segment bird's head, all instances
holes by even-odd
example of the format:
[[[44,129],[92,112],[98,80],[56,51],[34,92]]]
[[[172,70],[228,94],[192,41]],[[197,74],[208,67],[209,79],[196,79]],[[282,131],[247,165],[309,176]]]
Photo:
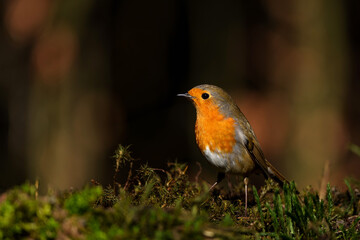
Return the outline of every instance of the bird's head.
[[[224,90],[219,87],[213,85],[203,84],[204,85],[199,85],[193,88],[184,94],[178,94],[178,96],[182,96],[187,98],[191,100],[194,104],[198,113],[202,113],[216,109],[224,111],[230,110],[234,104],[232,99]]]

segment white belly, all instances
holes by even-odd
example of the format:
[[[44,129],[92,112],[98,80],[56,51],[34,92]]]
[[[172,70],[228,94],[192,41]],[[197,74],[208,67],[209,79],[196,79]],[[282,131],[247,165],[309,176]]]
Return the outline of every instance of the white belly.
[[[208,148],[210,147],[208,145],[203,153],[209,162],[217,167],[222,168],[225,170],[226,170],[229,168],[228,164],[229,166],[228,154],[224,154],[219,152],[220,151],[212,151]]]

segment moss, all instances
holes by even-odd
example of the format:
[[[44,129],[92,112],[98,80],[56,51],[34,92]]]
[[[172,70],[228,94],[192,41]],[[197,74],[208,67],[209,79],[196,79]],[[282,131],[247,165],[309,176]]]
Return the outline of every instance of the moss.
[[[359,239],[360,218],[358,214],[360,201],[359,190],[359,182],[352,180],[346,180],[347,192],[340,192],[332,186],[327,186],[326,199],[322,200],[317,192],[310,188],[298,194],[293,182],[281,188],[270,179],[259,191],[254,187],[250,193],[248,216],[244,216],[243,197],[229,195],[217,189],[209,193],[207,184],[188,181],[187,164],[169,163],[168,169],[155,169],[145,165],[135,171],[131,168],[125,183],[118,182],[117,175],[119,168],[134,161],[127,147],[120,147],[115,155],[115,168],[114,181],[111,186],[104,187],[96,182],[77,191],[59,193],[38,197],[36,185],[26,183],[3,194],[0,199],[0,239],[17,239],[21,238],[42,239],[66,238],[75,239],[202,239],[206,238],[229,239],[315,239],[319,238],[332,239]],[[243,189],[240,184],[233,189]]]
[[[54,206],[49,195],[40,199],[35,198],[36,187],[27,183],[19,187],[17,187],[5,193],[5,200],[0,203],[0,239],[15,239],[27,237],[38,239],[50,239],[56,237],[56,232],[59,226],[59,224],[52,215]]]
[[[69,213],[70,214],[76,214],[80,215],[86,213],[93,205],[102,195],[103,192],[102,187],[98,186],[94,187],[85,187],[83,190],[70,195],[65,201],[64,203],[64,207]]]

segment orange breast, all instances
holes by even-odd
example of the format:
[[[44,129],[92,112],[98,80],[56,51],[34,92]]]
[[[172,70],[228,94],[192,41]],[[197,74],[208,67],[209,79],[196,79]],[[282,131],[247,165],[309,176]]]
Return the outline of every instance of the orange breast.
[[[205,108],[201,109],[197,111],[197,117],[195,129],[196,139],[199,148],[203,151],[208,147],[211,152],[217,150],[225,153],[231,153],[235,144],[235,120],[232,118],[227,118],[222,114],[221,114],[216,105],[210,105]]]

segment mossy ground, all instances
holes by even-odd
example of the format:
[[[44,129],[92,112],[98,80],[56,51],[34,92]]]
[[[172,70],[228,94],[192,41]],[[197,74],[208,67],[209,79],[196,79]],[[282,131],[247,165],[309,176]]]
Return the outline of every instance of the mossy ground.
[[[280,188],[270,180],[259,190],[252,188],[249,193],[251,197],[249,203],[248,216],[244,216],[243,195],[233,195],[216,190],[209,193],[207,184],[189,181],[186,164],[169,163],[168,169],[154,169],[146,165],[137,170],[132,169],[133,160],[128,149],[120,146],[114,157],[116,162],[113,186],[104,187],[95,182],[81,190],[58,193],[50,192],[44,196],[38,196],[36,184],[26,184],[14,188],[0,195],[0,239],[244,239],[360,239],[360,201],[359,182],[346,180],[348,191],[340,192],[335,188],[328,185],[325,199],[320,199],[319,194],[310,188],[298,194],[294,182]],[[117,183],[117,172],[126,164],[130,165],[129,175],[125,183]],[[243,184],[233,186],[233,192],[243,192]]]

